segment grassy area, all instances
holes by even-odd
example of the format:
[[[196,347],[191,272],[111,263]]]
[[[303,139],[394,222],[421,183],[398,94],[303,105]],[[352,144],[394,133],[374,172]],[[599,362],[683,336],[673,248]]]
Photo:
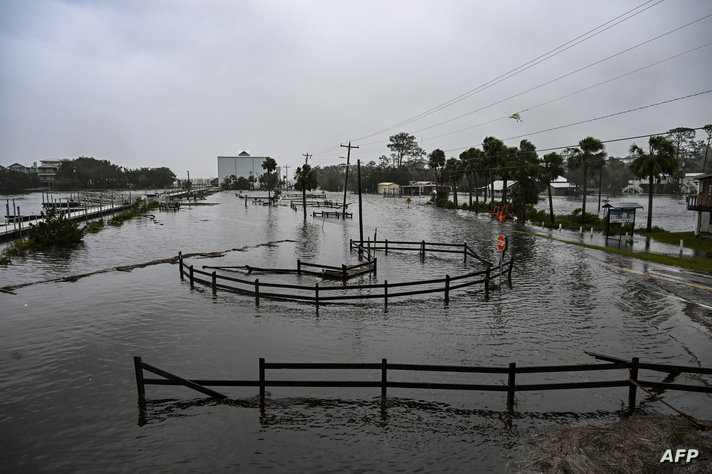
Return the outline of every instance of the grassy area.
[[[712,254],[712,238],[696,238],[693,232],[669,232],[655,228],[650,232],[648,232],[643,229],[636,230],[636,234],[646,236],[663,243],[679,246],[680,240],[683,240],[683,246],[690,249],[704,251]]]
[[[625,256],[638,259],[666,265],[675,266],[691,270],[708,273],[712,273],[712,259],[694,258],[683,256],[678,256],[664,255],[618,248],[613,248],[577,242],[568,241],[537,233],[521,231],[516,232],[548,239],[582,247],[593,249]]]

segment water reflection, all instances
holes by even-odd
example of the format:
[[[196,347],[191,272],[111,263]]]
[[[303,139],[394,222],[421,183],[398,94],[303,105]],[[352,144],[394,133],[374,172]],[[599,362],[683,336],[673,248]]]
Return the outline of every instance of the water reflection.
[[[316,260],[320,249],[320,239],[322,232],[321,226],[319,225],[308,222],[300,222],[296,228],[296,254],[297,258],[305,259],[313,261]]]

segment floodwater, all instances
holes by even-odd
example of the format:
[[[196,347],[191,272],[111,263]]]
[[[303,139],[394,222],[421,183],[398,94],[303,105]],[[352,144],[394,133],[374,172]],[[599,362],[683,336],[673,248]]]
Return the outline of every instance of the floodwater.
[[[650,362],[711,367],[712,359],[712,278],[700,274],[695,286],[671,280],[677,270],[516,232],[532,229],[462,211],[442,210],[398,199],[365,196],[363,234],[380,239],[466,243],[485,259],[497,261],[496,235],[507,234],[515,263],[510,287],[505,281],[486,292],[479,287],[453,291],[448,305],[440,295],[390,301],[386,312],[382,301],[320,306],[262,299],[258,307],[252,298],[181,282],[176,264],[162,263],[120,272],[113,269],[192,253],[225,252],[222,257],[186,259],[195,266],[242,265],[295,268],[297,259],[334,265],[358,263],[348,244],[359,235],[358,220],[307,218],[287,207],[247,206],[231,192],[210,196],[211,206],[184,207],[178,212],[159,212],[89,236],[77,248],[32,255],[0,269],[1,287],[37,282],[0,297],[0,472],[197,472],[270,470],[300,472],[433,472],[516,471],[530,451],[526,439],[547,429],[564,425],[611,424],[625,414],[628,388],[517,393],[514,412],[506,411],[506,393],[391,389],[386,406],[381,406],[379,388],[270,388],[264,408],[259,407],[256,388],[215,388],[229,395],[228,401],[210,401],[187,388],[147,385],[147,407],[139,410],[132,357],[141,356],[145,362],[187,378],[258,379],[258,357],[274,362],[379,362],[383,358],[396,363],[504,366],[513,361],[519,366],[592,363],[584,350]],[[378,275],[360,277],[363,283],[438,278],[484,268],[459,256],[427,255],[423,262],[413,253],[378,253]],[[712,419],[712,396],[694,393],[664,392],[667,402],[701,419]],[[388,376],[403,381],[506,384],[505,377],[401,373]],[[626,374],[582,373],[519,376],[520,383],[618,379]],[[672,414],[666,407],[638,393],[639,409],[644,413]],[[380,380],[380,373],[339,371],[334,379]],[[676,383],[710,385],[709,377],[678,375]],[[313,378],[319,375],[268,373],[267,378]],[[662,381],[666,375],[643,371],[646,380]],[[73,281],[47,280],[99,272]],[[301,276],[298,283],[313,284],[317,279]],[[653,223],[674,231],[677,224]]]

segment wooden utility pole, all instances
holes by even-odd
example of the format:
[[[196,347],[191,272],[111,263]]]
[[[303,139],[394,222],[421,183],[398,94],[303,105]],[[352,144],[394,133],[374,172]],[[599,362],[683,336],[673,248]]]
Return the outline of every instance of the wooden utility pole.
[[[357,148],[358,150],[359,146],[352,146],[350,140],[347,146],[342,144],[340,146],[348,149],[347,156],[346,171],[345,176],[344,193],[343,210],[342,215],[342,219],[346,219],[346,197],[348,178],[348,174],[350,158],[350,152],[352,148]]]
[[[313,155],[306,153],[301,155],[304,156],[305,156],[305,164],[308,164],[308,160],[312,155],[313,157]]]
[[[361,179],[361,173],[360,160],[357,160],[357,167],[358,189],[358,193],[359,215],[359,222],[360,242],[363,243],[363,221],[362,202]]]

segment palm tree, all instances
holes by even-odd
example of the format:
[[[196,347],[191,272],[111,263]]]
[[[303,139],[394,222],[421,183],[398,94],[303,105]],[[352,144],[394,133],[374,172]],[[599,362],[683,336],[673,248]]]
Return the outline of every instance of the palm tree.
[[[502,141],[492,136],[484,138],[482,146],[484,154],[484,163],[489,169],[491,193],[491,206],[494,207],[494,169],[500,167],[500,162],[505,154],[505,149],[506,147]]]
[[[271,204],[271,190],[276,186],[278,179],[273,179],[271,173],[276,170],[277,164],[275,160],[270,157],[266,157],[264,161],[262,162],[261,167],[266,170],[267,177],[263,179],[260,179],[264,184],[268,191],[268,200]]]
[[[582,215],[582,226],[585,225],[587,188],[588,177],[587,172],[589,167],[596,166],[599,162],[605,158],[606,154],[604,150],[604,144],[598,139],[591,137],[587,137],[579,141],[579,147],[567,150],[570,154],[568,161],[569,168],[577,168],[581,167],[583,170],[583,192]]]
[[[437,207],[440,195],[438,185],[438,176],[437,167],[443,167],[445,163],[445,152],[439,149],[434,149],[430,154],[428,163],[430,168],[435,170],[435,183],[436,193],[435,204]]]
[[[675,147],[673,142],[661,136],[655,136],[649,138],[649,150],[647,154],[639,147],[635,143],[630,147],[630,154],[636,157],[631,165],[632,170],[639,178],[648,177],[648,205],[647,230],[650,231],[652,226],[653,186],[654,178],[661,174],[672,174],[677,168],[678,162],[675,156]]]
[[[453,185],[453,201],[456,207],[458,206],[457,191],[457,187],[462,178],[464,173],[464,169],[463,164],[459,159],[453,157],[447,160],[445,168],[443,171],[447,173],[447,177]]]
[[[306,221],[307,217],[306,202],[306,191],[311,190],[317,187],[318,183],[316,170],[313,170],[307,163],[301,167],[297,167],[295,174],[295,188],[302,191],[304,219]]]
[[[564,171],[563,164],[563,157],[559,154],[555,152],[547,153],[543,158],[543,162],[544,168],[541,173],[541,177],[545,182],[547,187],[550,212],[551,223],[555,224],[555,219],[553,211],[553,205],[551,189],[551,181],[555,180],[558,176],[562,175]]]
[[[468,181],[469,205],[471,209],[472,205],[472,189],[474,184],[476,206],[475,211],[478,211],[479,204],[477,180],[477,171],[482,166],[483,152],[478,149],[473,147],[465,151],[460,154],[460,159],[464,164],[464,168]]]

